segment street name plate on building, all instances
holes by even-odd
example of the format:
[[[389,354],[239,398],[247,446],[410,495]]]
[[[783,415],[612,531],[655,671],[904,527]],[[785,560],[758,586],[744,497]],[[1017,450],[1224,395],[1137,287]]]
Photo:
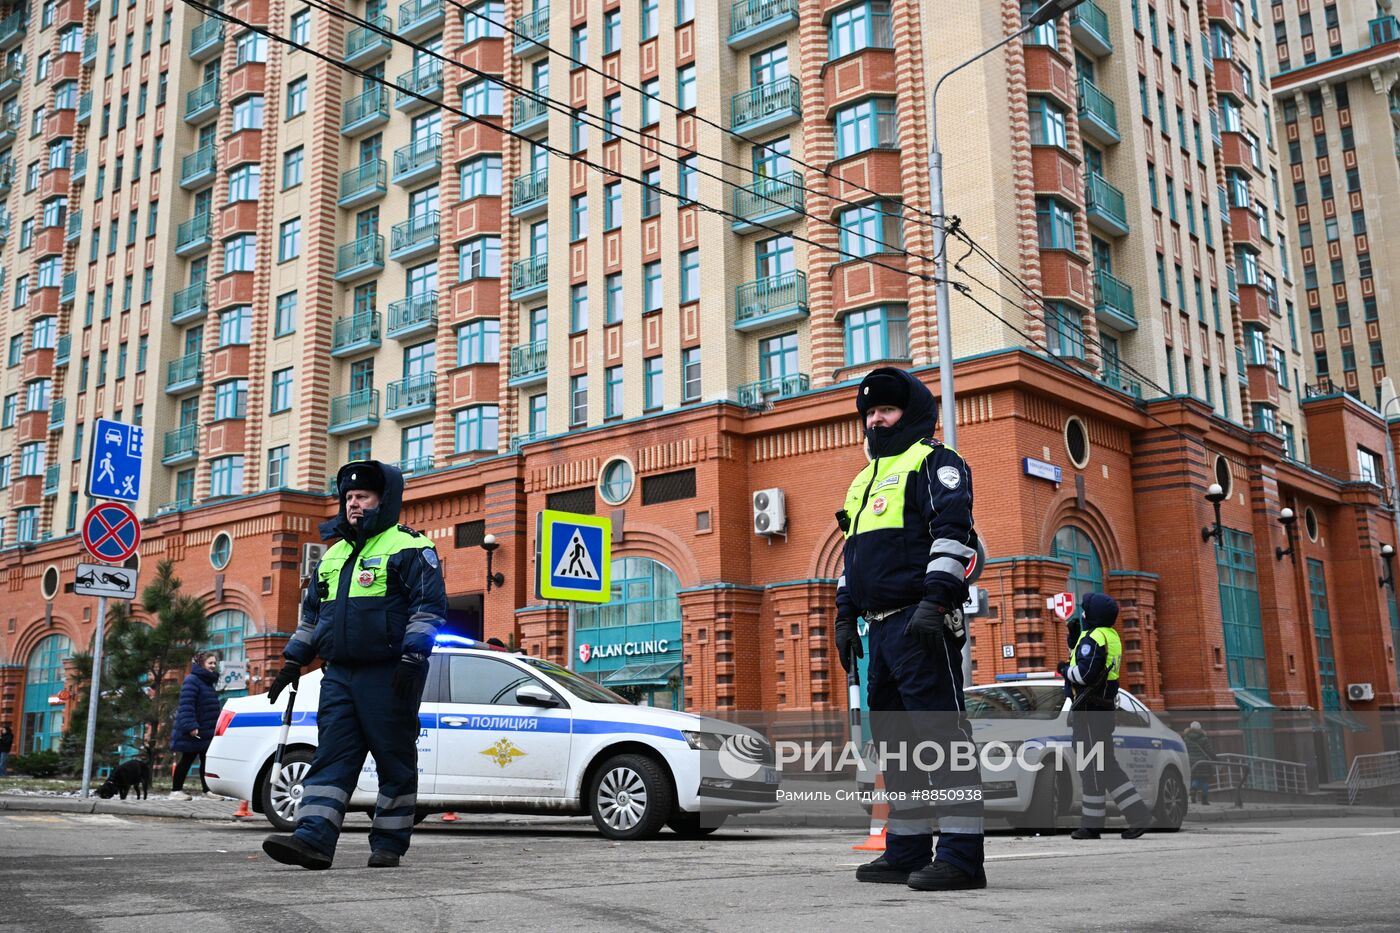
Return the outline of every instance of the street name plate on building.
[[[1062,470],[1059,466],[1037,459],[1026,457],[1023,461],[1023,470],[1026,475],[1051,481],[1058,484],[1063,480]]]

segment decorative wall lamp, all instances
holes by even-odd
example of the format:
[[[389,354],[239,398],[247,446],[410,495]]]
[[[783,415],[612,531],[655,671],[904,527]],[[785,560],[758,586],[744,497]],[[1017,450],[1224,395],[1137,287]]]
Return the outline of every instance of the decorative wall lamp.
[[[486,569],[487,580],[486,587],[488,593],[494,588],[504,587],[505,576],[500,572],[493,572],[493,555],[500,545],[493,534],[485,534],[480,546],[486,553],[487,564]]]
[[[1203,542],[1207,542],[1215,537],[1218,547],[1223,541],[1223,530],[1221,525],[1220,504],[1225,499],[1225,493],[1221,485],[1216,482],[1209,486],[1205,495],[1206,500],[1213,504],[1214,512],[1214,525],[1204,527],[1201,531]]]
[[[1381,557],[1385,564],[1385,575],[1379,578],[1379,584],[1382,589],[1389,585],[1393,591],[1395,583],[1394,579],[1393,564],[1395,553],[1395,548],[1388,544],[1383,544],[1380,550]]]
[[[1294,532],[1294,527],[1296,520],[1296,515],[1292,509],[1284,507],[1280,512],[1278,518],[1279,523],[1284,526],[1286,537],[1289,543],[1289,548],[1275,547],[1276,560],[1281,561],[1284,556],[1288,556],[1292,562],[1296,564]]]

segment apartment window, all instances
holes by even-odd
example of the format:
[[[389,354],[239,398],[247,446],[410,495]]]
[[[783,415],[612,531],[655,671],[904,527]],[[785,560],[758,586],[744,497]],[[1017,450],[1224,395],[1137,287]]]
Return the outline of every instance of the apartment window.
[[[611,231],[621,227],[621,182],[614,182],[604,185],[603,192],[604,199],[603,203],[604,211],[604,231]]]
[[[236,67],[252,62],[266,62],[267,54],[267,37],[261,33],[253,31],[246,31],[239,36],[236,41]]]
[[[1033,145],[1046,145],[1067,148],[1066,112],[1048,99],[1043,97],[1030,97],[1029,102],[1031,141]]]
[[[33,218],[25,218],[20,225],[19,251],[23,251],[28,249],[32,246],[34,229],[35,222]],[[93,238],[95,243],[97,238]]]
[[[264,101],[262,95],[250,95],[234,103],[233,108],[233,132],[251,129],[261,129],[263,125]]]
[[[693,203],[698,200],[698,184],[697,155],[690,155],[680,160],[678,176],[680,201],[682,205]]]
[[[1058,48],[1057,20],[1052,20],[1031,30],[1025,39],[1026,44]],[[1023,23],[1029,18],[1030,14],[1036,11],[1041,4],[1036,0],[1022,0],[1021,9]]]
[[[640,121],[642,126],[648,126],[659,122],[660,101],[659,90],[659,79],[654,78],[643,82],[641,86],[641,116]],[[612,132],[611,125],[606,138],[612,138]]]
[[[304,113],[306,108],[308,82],[306,77],[301,77],[290,82],[287,87],[286,106],[286,118],[290,119]]]
[[[462,20],[465,43],[471,43],[486,38],[500,38],[504,36],[504,31],[501,25],[504,19],[504,3],[500,0],[485,0],[470,5],[462,13]]]
[[[247,379],[236,379],[219,383],[215,388],[215,420],[234,419],[241,419],[246,417]]]
[[[23,334],[15,334],[10,338],[8,360],[8,366],[15,367],[21,363],[23,355]]]
[[[33,326],[32,335],[32,349],[53,349],[56,341],[56,319],[51,316],[45,316],[36,320]],[[18,360],[12,360],[10,365],[17,365]],[[22,334],[17,336],[22,338]]]
[[[642,176],[643,185],[642,200],[642,214],[643,220],[660,214],[660,170],[654,168],[643,171]]]
[[[300,10],[292,14],[290,21],[291,40],[299,45],[309,45],[311,40],[311,15],[310,10]]]
[[[284,153],[283,166],[283,190],[298,186],[303,183],[304,161],[304,147],[299,146]]]
[[[877,360],[904,359],[909,358],[907,309],[903,305],[874,307],[851,312],[844,317],[846,356],[846,365],[851,366],[863,365]]]
[[[641,41],[649,40],[657,35],[659,23],[659,0],[640,0],[640,37]]]
[[[571,118],[570,125],[570,151],[576,154],[588,148],[588,126],[576,116]],[[605,138],[612,138],[606,136],[608,131],[605,127]],[[605,113],[607,104],[605,100]]]
[[[621,11],[616,8],[605,13],[603,18],[604,34],[604,45],[603,52],[605,56],[619,50],[621,42]]]
[[[682,379],[682,402],[690,402],[698,400],[701,395],[701,368],[700,347],[682,349],[681,359]]]
[[[210,493],[211,497],[233,496],[243,494],[244,457],[240,455],[212,459],[210,479],[211,483]],[[192,480],[194,471],[190,471]],[[189,493],[192,497],[192,488]]]
[[[664,381],[663,375],[664,370],[662,357],[648,357],[644,362],[644,411],[651,411],[659,409],[663,406]]]
[[[1084,333],[1077,313],[1060,302],[1051,302],[1046,305],[1046,322],[1051,349],[1057,356],[1083,359],[1085,354],[1084,345]]]
[[[500,237],[478,237],[459,246],[459,280],[464,282],[480,278],[499,278],[501,273],[500,260]]]
[[[478,319],[456,327],[457,355],[457,365],[462,366],[500,362],[500,336],[499,321],[495,319]]]
[[[463,201],[482,196],[499,196],[502,192],[502,164],[500,155],[483,155],[463,163],[460,169],[461,198]]]
[[[877,253],[897,251],[902,248],[902,204],[889,201],[876,201],[867,204],[845,209],[838,214],[842,259],[865,256]]]
[[[252,234],[242,234],[224,241],[224,273],[241,272],[252,272],[254,268],[256,245],[256,237]]]
[[[580,194],[570,198],[570,236],[571,242],[586,238],[588,231],[588,194]]]
[[[693,110],[697,104],[696,68],[693,64],[677,69],[677,108],[682,111]]]
[[[277,413],[291,409],[291,396],[293,372],[293,368],[284,368],[273,372],[271,387],[271,413]]]
[[[623,375],[621,365],[605,368],[605,419],[621,418],[623,406]]]
[[[588,378],[587,373],[570,377],[570,427],[586,424],[588,415]]]
[[[229,197],[229,202],[252,201],[258,200],[260,193],[260,166],[257,162],[237,166],[230,170],[228,175]]]
[[[455,412],[454,435],[455,453],[484,452],[495,452],[499,446],[499,410],[497,405],[477,405]]]
[[[219,346],[248,345],[251,341],[252,308],[248,305],[238,305],[222,313],[219,318]]]
[[[288,261],[300,256],[301,218],[294,218],[281,224],[279,238],[279,261]]]
[[[288,485],[289,445],[283,445],[269,449],[268,453],[267,474],[267,487],[273,489],[281,488]]]
[[[67,197],[57,197],[43,203],[43,227],[48,228],[65,226],[67,217],[66,211],[67,203]]]
[[[890,98],[872,98],[841,109],[836,112],[837,159],[875,148],[895,148],[899,145],[896,113],[894,100]]]
[[[791,332],[759,341],[759,373],[762,380],[767,382],[798,374],[798,341],[796,332]]]
[[[278,296],[275,303],[274,330],[274,337],[287,336],[295,331],[298,296],[296,292],[290,292]]]
[[[692,249],[680,253],[680,300],[682,304],[699,300],[700,282],[699,249]]]
[[[621,321],[623,313],[622,296],[622,278],[621,273],[612,273],[605,276],[605,325],[615,324]]]
[[[866,48],[893,48],[893,35],[891,21],[890,4],[881,0],[869,0],[864,3],[844,8],[832,16],[829,30],[828,47],[829,59],[836,59]]]
[[[462,90],[462,109],[470,116],[500,116],[503,111],[503,86],[494,80],[484,79],[471,82]]]
[[[661,265],[660,260],[644,264],[644,313],[660,310],[663,304],[663,295]]]
[[[1382,472],[1379,466],[1379,457],[1376,453],[1358,445],[1357,455],[1359,479],[1364,482],[1379,483]]]
[[[3,410],[0,414],[0,429],[9,428],[14,426],[17,415],[18,396],[16,392],[5,396],[3,402]]]
[[[1040,249],[1075,250],[1074,221],[1074,212],[1051,198],[1036,198],[1037,229]]]
[[[589,325],[588,316],[589,305],[588,300],[588,284],[570,286],[570,333],[578,333],[587,330]]]
[[[570,50],[570,56],[576,63],[583,63],[587,61],[588,53],[587,43],[588,37],[587,23],[583,23],[571,29]]]

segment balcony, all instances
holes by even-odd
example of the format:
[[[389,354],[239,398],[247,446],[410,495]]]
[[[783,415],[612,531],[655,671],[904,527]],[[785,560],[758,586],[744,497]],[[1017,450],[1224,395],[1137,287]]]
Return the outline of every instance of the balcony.
[[[437,251],[439,246],[440,211],[431,211],[419,215],[411,216],[410,219],[394,226],[391,231],[390,259],[401,262],[406,262]]]
[[[18,117],[8,113],[0,112],[0,147],[7,146],[13,143],[17,136],[19,121]]]
[[[1094,297],[1096,318],[1101,322],[1119,331],[1131,331],[1137,328],[1132,290],[1128,285],[1104,270],[1095,270],[1094,275]]]
[[[1091,172],[1086,177],[1086,218],[1091,225],[1112,236],[1126,236],[1130,229],[1127,222],[1125,200],[1121,191],[1107,182],[1101,175]]]
[[[87,170],[88,154],[86,150],[76,153],[70,177],[71,181],[78,182],[85,180]]]
[[[369,89],[344,104],[343,108],[342,135],[349,137],[357,136],[387,122],[389,117],[388,96],[384,87],[380,85]]]
[[[1400,39],[1400,24],[1395,16],[1389,15],[1370,20],[1368,24],[1371,47]]]
[[[165,392],[169,394],[179,394],[202,386],[202,352],[196,351],[170,361],[167,365]]]
[[[513,262],[511,270],[511,285],[510,300],[519,301],[546,291],[548,286],[548,257],[542,254]]]
[[[353,29],[346,34],[344,50],[344,61],[347,66],[362,66],[370,64],[388,55],[392,47],[391,37],[385,34],[394,32],[391,17],[383,14],[367,21],[385,31],[381,32],[364,26]]]
[[[90,122],[92,107],[92,92],[87,92],[80,97],[78,103],[76,117],[76,124],[83,125]]]
[[[807,292],[807,279],[805,273],[795,270],[741,284],[735,288],[735,329],[744,332],[803,319],[808,315]]]
[[[224,37],[224,21],[216,18],[210,18],[192,28],[188,56],[193,61],[200,62],[213,57],[222,49]]]
[[[0,68],[0,97],[12,94],[19,90],[22,83],[23,73],[22,69],[12,64],[7,64]]]
[[[413,69],[398,76],[395,80],[395,84],[398,89],[395,102],[395,108],[402,112],[411,114],[430,109],[443,99],[443,63],[434,59],[421,63]]]
[[[733,49],[737,50],[749,47],[795,27],[798,21],[798,0],[738,0],[732,4],[728,41],[728,45]]]
[[[771,178],[761,178],[753,184],[733,190],[733,213],[737,216],[732,225],[733,232],[744,233],[759,229],[760,224],[766,226],[794,219],[803,213],[804,191],[801,174],[795,171]]]
[[[532,12],[515,18],[514,25],[515,35],[513,53],[517,58],[546,51],[541,44],[547,40],[549,29],[549,4],[538,4]]]
[[[339,318],[333,323],[333,335],[331,355],[335,357],[346,357],[376,349],[381,345],[381,317],[379,313],[370,311]]]
[[[1084,77],[1080,77],[1077,84],[1078,90],[1078,113],[1081,132],[1086,137],[1102,145],[1114,145],[1121,141],[1116,119],[1116,106],[1113,100],[1096,87],[1093,82]]]
[[[438,295],[435,290],[412,296],[389,303],[387,335],[390,339],[403,340],[434,333],[437,325],[437,315]]]
[[[387,163],[380,159],[362,163],[341,175],[339,191],[338,206],[348,208],[372,201],[384,196],[387,191]]]
[[[429,372],[421,374],[412,375],[390,383],[386,392],[385,417],[395,420],[423,415],[432,412],[435,406],[436,374]]]
[[[87,36],[85,40],[83,49],[81,54],[80,63],[81,67],[90,67],[95,64],[97,53],[97,36],[95,34]]]
[[[14,162],[12,157],[8,157],[0,161],[0,195],[8,194],[12,190],[14,171]]]
[[[374,427],[379,422],[379,392],[373,389],[364,389],[331,399],[331,410],[329,424],[327,430],[329,434],[336,435]]]
[[[208,250],[212,244],[212,215],[206,212],[198,215],[179,225],[177,229],[175,253],[180,256],[189,256]]]
[[[74,210],[69,213],[66,224],[65,237],[65,243],[71,243],[76,241],[81,237],[83,215],[81,210]]]
[[[776,400],[796,395],[809,389],[810,385],[810,378],[808,374],[798,373],[789,375],[770,378],[742,385],[737,388],[736,397],[739,405],[747,407],[758,407],[767,405]]]
[[[220,83],[218,78],[214,78],[187,93],[184,117],[185,122],[192,124],[202,123],[216,114],[219,108],[219,101]]]
[[[1117,369],[1110,371],[1105,371],[1101,376],[1102,381],[1111,388],[1129,395],[1138,400],[1143,400],[1143,390],[1139,382],[1129,380]]]
[[[1070,25],[1073,38],[1083,47],[1097,57],[1109,55],[1114,49],[1107,14],[1091,0],[1086,1],[1073,9],[1070,13]]]
[[[60,475],[60,464],[53,464],[45,468],[42,492],[44,497],[55,496],[58,491]]]
[[[198,282],[176,292],[173,297],[169,322],[174,325],[180,325],[204,318],[208,312],[207,289],[205,282]]]
[[[384,238],[377,234],[371,234],[339,247],[337,253],[337,270],[335,276],[336,280],[342,282],[355,281],[378,273],[384,269]]]
[[[0,50],[8,49],[22,42],[27,28],[27,3],[26,8],[22,8],[0,22]]]
[[[68,365],[71,357],[72,335],[65,335],[58,338],[56,348],[54,359],[54,363],[55,367],[60,367]]]
[[[55,432],[61,430],[64,424],[66,417],[66,399],[57,399],[51,402],[49,413],[47,430],[50,432]]]
[[[523,217],[542,212],[547,209],[548,179],[547,169],[543,168],[512,180],[511,197],[511,216]]]
[[[1227,292],[1229,297],[1232,302],[1238,302],[1240,297],[1236,272],[1234,266],[1227,266]]]
[[[414,39],[440,29],[444,21],[444,7],[443,0],[410,0],[399,7],[399,26],[395,34],[406,39]]]
[[[61,305],[69,305],[75,302],[76,294],[76,286],[77,276],[76,272],[69,272],[62,277],[59,298]]]
[[[547,377],[547,340],[542,339],[511,348],[509,386],[518,387],[544,381]]]
[[[398,461],[400,472],[405,475],[426,473],[434,469],[434,458],[430,455],[405,459]]]
[[[187,462],[195,459],[198,454],[198,443],[199,425],[189,424],[167,432],[164,434],[162,464],[169,466]]]
[[[801,116],[800,84],[796,77],[790,76],[779,80],[762,84],[734,95],[731,101],[731,129],[738,132],[751,133],[765,132],[798,121]]]
[[[211,144],[183,157],[181,162],[180,187],[188,190],[200,187],[207,184],[213,180],[217,172],[216,158],[217,148]]]
[[[540,91],[536,97],[525,94],[516,96],[512,102],[513,111],[512,132],[524,133],[547,128],[548,120],[547,91]]]
[[[403,186],[409,186],[439,175],[441,170],[441,134],[433,134],[425,139],[417,140],[396,150],[394,154],[392,179],[394,183]]]

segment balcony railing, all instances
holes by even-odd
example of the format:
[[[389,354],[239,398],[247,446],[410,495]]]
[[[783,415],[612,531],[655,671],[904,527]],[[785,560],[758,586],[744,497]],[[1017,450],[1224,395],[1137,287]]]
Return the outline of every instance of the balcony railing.
[[[58,490],[60,474],[60,464],[53,464],[45,468],[42,494],[46,497],[56,495]]]
[[[511,296],[513,300],[533,294],[546,288],[548,283],[548,257],[544,254],[513,262],[511,272]]]
[[[443,0],[410,0],[399,7],[399,26],[397,33],[406,38],[412,38],[420,32],[426,31],[443,20]]]
[[[213,177],[216,170],[216,160],[217,148],[211,143],[182,158],[181,166],[180,185],[184,187],[196,186]]]
[[[408,376],[389,384],[386,396],[385,415],[390,418],[420,411],[433,405],[435,399],[436,383],[436,374],[431,372]]]
[[[22,40],[27,28],[27,4],[26,7],[18,10],[0,23],[0,49]]]
[[[377,424],[379,413],[379,392],[373,389],[361,389],[332,399],[330,416],[328,429],[330,433],[337,433]]]
[[[1127,222],[1125,200],[1121,191],[1106,181],[1102,176],[1095,172],[1090,172],[1086,177],[1086,206],[1090,222],[1099,221],[1098,226],[1118,235],[1126,235],[1129,230]]]
[[[377,312],[364,312],[336,319],[333,326],[332,355],[357,352],[379,346],[380,341],[381,315]]]
[[[85,179],[87,170],[88,158],[88,152],[85,150],[76,154],[74,158],[73,167],[70,178],[75,182]]]
[[[743,406],[756,407],[773,400],[795,395],[810,388],[810,378],[808,374],[798,373],[782,376],[774,377],[745,384],[738,387],[736,395],[738,403]]]
[[[80,238],[82,227],[83,215],[81,210],[74,210],[69,213],[66,225],[65,242],[72,242]]]
[[[377,125],[388,120],[388,96],[385,88],[381,85],[369,89],[344,104],[343,109],[342,134],[350,134]]]
[[[391,37],[366,26],[352,29],[346,36],[344,57],[347,64],[364,64],[388,54],[392,45]],[[367,22],[391,34],[393,30],[392,21],[388,15],[381,14]]]
[[[48,423],[48,430],[52,432],[61,428],[66,420],[66,399],[56,399],[50,404]]]
[[[55,352],[54,361],[54,366],[64,366],[68,364],[71,357],[72,335],[64,335],[58,338]]]
[[[370,234],[338,247],[336,277],[341,280],[352,278],[378,270],[382,270],[384,262],[384,238],[377,234]]]
[[[210,245],[212,222],[212,215],[207,212],[195,216],[189,220],[179,225],[176,237],[176,253],[180,254]]]
[[[190,42],[189,57],[197,62],[211,56],[214,51],[222,47],[224,36],[224,21],[217,18],[210,18],[199,24],[192,29]]]
[[[1236,272],[1234,266],[1227,266],[1227,289],[1230,299],[1235,302],[1239,301],[1238,281]]]
[[[174,429],[165,433],[163,441],[163,452],[162,463],[169,464],[193,458],[197,454],[199,427],[196,423]]]
[[[733,196],[734,214],[738,216],[733,225],[737,229],[753,225],[748,221],[781,219],[789,215],[797,215],[802,212],[804,201],[803,178],[798,172],[792,171],[776,177],[762,178],[744,188],[735,188]]]
[[[527,94],[522,94],[515,97],[512,103],[513,110],[512,131],[521,132],[546,124],[548,111],[547,98],[543,92],[536,96],[531,96]]]
[[[778,126],[796,119],[800,116],[801,97],[799,81],[794,75],[774,81],[762,84],[734,95],[731,101],[731,130],[751,130],[757,127]]]
[[[23,77],[23,70],[15,65],[7,64],[0,67],[0,94],[7,94],[18,89]]]
[[[804,272],[796,270],[744,283],[736,287],[735,328],[743,330],[803,317],[807,314],[807,278]]]
[[[416,140],[396,150],[394,154],[393,167],[393,176],[396,183],[401,183],[406,180],[415,179],[440,170],[442,136],[435,133],[428,137]]]
[[[440,101],[443,90],[443,64],[436,60],[429,60],[421,63],[409,71],[401,74],[395,80],[395,85],[398,89],[395,106],[402,110],[411,110],[433,106],[431,101],[424,101],[421,97],[429,97]]]
[[[512,213],[522,212],[536,206],[545,204],[548,192],[548,172],[545,167],[526,175],[512,179],[511,200]]]
[[[1082,130],[1088,135],[1105,144],[1117,143],[1121,138],[1117,124],[1115,103],[1090,80],[1081,76],[1078,81],[1078,112]]]
[[[380,159],[361,163],[341,175],[338,202],[341,206],[351,206],[368,201],[385,194],[387,190],[387,166],[384,160]]]
[[[547,370],[547,340],[542,339],[512,347],[510,358],[510,379],[515,380],[526,379],[545,374]]]
[[[403,459],[398,462],[400,472],[405,475],[416,474],[431,471],[434,467],[434,459],[432,455],[427,455],[419,457]]]
[[[172,300],[171,323],[178,324],[204,317],[208,310],[206,283],[198,282],[176,292]]]
[[[1370,44],[1374,46],[1400,39],[1400,24],[1395,16],[1389,15],[1376,18],[1369,21]]]
[[[1091,0],[1086,0],[1070,12],[1070,26],[1076,38],[1097,55],[1108,55],[1113,49],[1112,37],[1107,14]]]
[[[80,97],[78,101],[76,120],[79,125],[84,124],[89,122],[91,117],[92,103],[92,92],[87,92]]]
[[[220,83],[218,78],[213,78],[191,91],[187,94],[184,118],[187,122],[196,122],[218,110]]]
[[[798,17],[798,0],[738,0],[731,6],[731,17],[728,40],[732,47],[741,48],[795,25]]]
[[[202,382],[202,354],[199,350],[170,361],[167,366],[166,392],[170,392],[197,386]]]
[[[1095,270],[1094,277],[1095,307],[1101,317],[1107,316],[1109,324],[1123,330],[1129,328],[1125,325],[1137,326],[1135,315],[1133,293],[1129,286],[1105,270]]]
[[[95,33],[86,37],[80,59],[80,64],[85,67],[92,66],[95,62],[98,47],[96,34]]]
[[[548,38],[549,12],[549,4],[541,4],[528,14],[516,17],[514,24],[515,39],[513,49],[514,54],[518,56],[544,50],[540,44]]]
[[[436,290],[412,296],[389,303],[388,311],[388,321],[387,334],[391,339],[395,339],[436,329],[438,297]]]
[[[74,302],[76,297],[76,286],[77,276],[76,272],[69,272],[64,275],[61,282],[60,293],[60,304],[70,304]]]
[[[394,226],[391,231],[391,256],[397,259],[420,255],[427,249],[436,248],[439,240],[440,212],[431,211],[409,217],[410,219]]]

